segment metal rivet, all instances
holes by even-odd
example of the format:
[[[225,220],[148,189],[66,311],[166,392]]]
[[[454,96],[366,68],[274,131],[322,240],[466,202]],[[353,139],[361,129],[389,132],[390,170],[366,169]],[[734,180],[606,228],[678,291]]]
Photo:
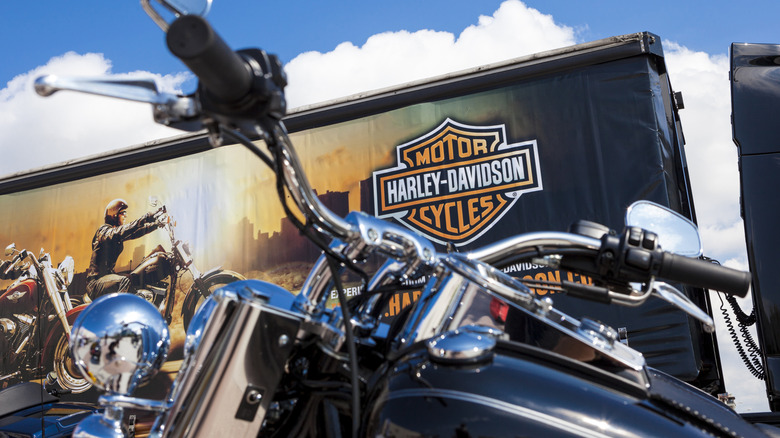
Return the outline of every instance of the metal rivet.
[[[254,390],[252,390],[247,393],[246,400],[247,403],[252,405],[256,404],[260,402],[262,398],[262,394],[258,391]]]
[[[545,297],[540,300],[540,304],[541,304],[538,310],[541,315],[545,315],[545,316],[553,309],[554,303],[553,305],[553,300],[549,297]]]

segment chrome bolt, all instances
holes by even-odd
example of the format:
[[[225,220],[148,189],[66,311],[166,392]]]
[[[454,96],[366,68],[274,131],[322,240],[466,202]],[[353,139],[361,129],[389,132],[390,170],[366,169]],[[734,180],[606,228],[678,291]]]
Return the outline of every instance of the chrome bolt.
[[[246,402],[251,405],[252,405],[256,404],[260,402],[262,398],[262,394],[258,391],[256,390],[252,390],[247,393],[246,398]]]
[[[553,300],[549,297],[545,297],[541,299],[540,300],[540,306],[538,310],[539,313],[546,316],[552,310],[553,306]]]

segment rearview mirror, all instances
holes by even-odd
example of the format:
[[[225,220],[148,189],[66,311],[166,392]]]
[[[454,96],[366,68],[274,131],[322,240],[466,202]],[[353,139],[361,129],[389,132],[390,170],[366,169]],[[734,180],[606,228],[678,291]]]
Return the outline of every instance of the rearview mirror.
[[[174,15],[174,18],[184,15],[196,15],[204,17],[208,14],[211,6],[212,0],[154,0],[163,7],[165,13]],[[173,19],[167,20],[162,16],[160,11],[151,5],[151,0],[141,0],[142,6],[147,14],[163,31],[167,32],[169,21],[173,21]]]
[[[702,244],[696,225],[685,217],[667,208],[649,201],[643,201],[634,202],[628,209],[626,215],[626,225],[638,227],[656,233],[658,237],[659,244],[663,250],[689,257],[699,257],[702,253]]]
[[[178,15],[198,15],[204,17],[207,15],[210,9],[212,1],[210,0],[155,0],[159,3]]]

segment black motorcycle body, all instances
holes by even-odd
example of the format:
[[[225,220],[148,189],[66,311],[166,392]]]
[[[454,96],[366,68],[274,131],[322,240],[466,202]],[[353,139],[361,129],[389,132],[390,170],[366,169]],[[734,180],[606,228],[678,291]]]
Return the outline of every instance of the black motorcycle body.
[[[64,438],[70,437],[79,422],[93,413],[97,413],[100,410],[87,403],[69,402],[62,401],[57,397],[47,392],[42,385],[32,382],[23,382],[0,391],[0,436],[9,437],[34,437]]]
[[[422,346],[412,350],[384,370],[374,388],[374,394],[367,405],[371,412],[367,413],[364,436],[469,436],[494,437],[518,434],[524,436],[626,436],[691,437],[720,436],[736,432],[738,436],[761,436],[759,432],[721,402],[696,389],[673,379],[655,370],[611,372],[550,351],[513,342],[499,342],[491,356],[476,362],[465,360],[442,361]]]
[[[541,322],[509,303],[508,320],[514,327],[499,322],[484,325],[490,300],[497,297],[481,295],[461,296],[446,302],[469,303],[466,308],[456,303],[440,321],[448,321],[436,329],[440,334],[398,349],[399,341],[433,319],[423,311],[426,297],[398,324],[375,331],[375,336],[358,347],[360,374],[365,381],[358,436],[487,436],[561,436],[582,437],[635,436],[640,437],[771,436],[778,431],[768,425],[764,431],[749,423],[722,402],[696,388],[649,367],[621,364],[598,346],[609,341],[608,329],[594,321],[584,320],[576,332],[592,332],[587,339]],[[303,315],[295,316],[295,296],[273,285],[250,280],[226,287],[220,294],[239,296],[242,290],[252,290],[259,299],[251,305],[259,316],[241,321],[249,321],[247,333],[262,333],[262,339],[254,335],[235,342],[239,332],[224,333],[225,340],[200,352],[183,372],[181,391],[209,392],[226,386],[227,382],[199,382],[188,388],[194,378],[190,370],[209,365],[199,361],[219,350],[235,352],[222,358],[224,364],[235,364],[234,356],[258,349],[253,356],[264,361],[260,369],[241,368],[241,375],[261,387],[275,388],[275,398],[269,401],[261,436],[343,436],[349,432],[352,413],[345,392],[338,360],[320,347],[291,348],[274,342],[286,333],[295,333],[306,323]],[[214,424],[201,418],[209,415],[196,409],[205,409],[192,400],[176,407],[195,421],[193,427],[180,425],[186,434]],[[243,312],[221,313],[219,304],[210,316],[223,326],[232,326],[231,318]],[[227,300],[237,306],[246,306],[237,301]],[[483,324],[470,324],[476,317]],[[553,322],[563,317],[553,314]]]

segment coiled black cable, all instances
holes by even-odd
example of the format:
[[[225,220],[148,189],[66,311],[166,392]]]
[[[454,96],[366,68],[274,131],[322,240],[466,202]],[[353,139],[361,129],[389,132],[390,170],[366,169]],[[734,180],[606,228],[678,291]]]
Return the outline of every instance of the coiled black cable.
[[[747,346],[747,352],[752,362],[757,365],[759,370],[763,371],[763,363],[761,357],[761,351],[748,330],[748,327],[756,323],[755,307],[749,317],[744,313],[736,300],[733,296],[727,296],[727,300],[731,306],[734,313],[737,317],[739,324],[740,331]]]
[[[720,304],[720,309],[724,319],[727,329],[738,354],[750,373],[760,380],[765,380],[765,374],[761,357],[761,353],[747,328],[755,322],[755,308],[749,317],[743,312],[736,301],[733,297],[726,297],[731,305],[738,320],[740,332],[747,345],[747,351],[746,351],[734,326],[733,322],[722,298],[722,294],[718,293]],[[751,319],[753,321],[748,323]]]
[[[750,315],[745,314],[739,305],[734,296],[728,295],[727,294],[726,298],[730,305],[738,321],[741,325],[752,326],[756,321],[755,307],[752,311]]]
[[[766,377],[762,359],[761,351],[755,342],[748,328],[756,323],[756,312],[754,307],[750,315],[745,314],[736,299],[732,296],[718,292],[717,294],[720,301],[720,309],[729,334],[736,349],[741,359],[753,376],[760,380],[765,380]],[[735,316],[738,322],[739,330],[746,346],[744,347],[736,330],[723,300],[723,295],[726,295],[726,299],[730,305]],[[720,266],[720,264],[717,260],[706,257],[704,259]]]

